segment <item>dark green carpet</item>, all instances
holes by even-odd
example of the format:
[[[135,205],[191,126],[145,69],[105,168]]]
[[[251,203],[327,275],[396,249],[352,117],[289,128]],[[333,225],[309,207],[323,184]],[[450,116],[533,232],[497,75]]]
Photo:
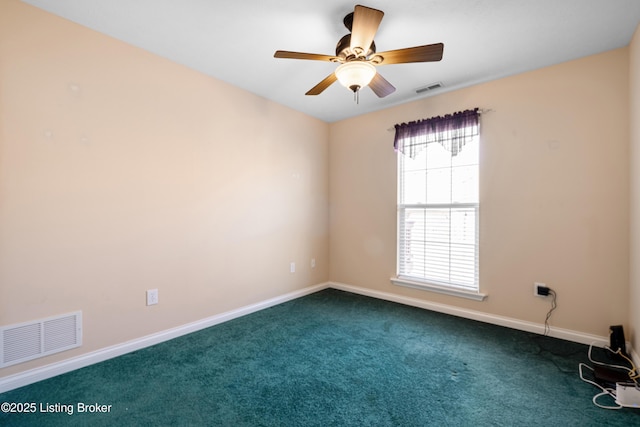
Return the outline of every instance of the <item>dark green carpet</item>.
[[[93,425],[133,425],[310,426],[614,426],[640,425],[640,409],[605,410],[596,407],[590,402],[597,389],[579,380],[578,362],[587,362],[587,346],[449,316],[334,290],[325,290],[227,323],[0,395],[0,402],[35,402],[38,406],[57,403],[73,405],[74,413],[0,414],[0,425]],[[77,413],[77,403],[112,405],[110,413]]]

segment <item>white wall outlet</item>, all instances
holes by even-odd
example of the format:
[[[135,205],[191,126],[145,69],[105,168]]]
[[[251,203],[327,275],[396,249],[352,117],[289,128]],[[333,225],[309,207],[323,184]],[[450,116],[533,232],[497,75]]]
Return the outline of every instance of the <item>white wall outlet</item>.
[[[311,268],[315,268],[316,264],[316,262],[315,258],[312,258],[310,264]]]
[[[158,289],[152,289],[146,291],[147,306],[158,304]]]
[[[290,265],[290,271],[291,273],[295,273],[296,269],[296,267],[295,262],[291,262]]]

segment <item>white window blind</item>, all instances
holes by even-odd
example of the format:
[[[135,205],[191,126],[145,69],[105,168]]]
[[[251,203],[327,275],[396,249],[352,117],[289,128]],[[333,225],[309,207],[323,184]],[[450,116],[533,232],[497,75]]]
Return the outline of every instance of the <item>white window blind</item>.
[[[398,155],[398,277],[420,282],[475,292],[479,290],[478,264],[479,194],[479,135],[477,123],[470,126],[466,122],[464,127],[447,129],[440,132],[411,133],[410,149]],[[398,141],[406,147],[407,141]]]

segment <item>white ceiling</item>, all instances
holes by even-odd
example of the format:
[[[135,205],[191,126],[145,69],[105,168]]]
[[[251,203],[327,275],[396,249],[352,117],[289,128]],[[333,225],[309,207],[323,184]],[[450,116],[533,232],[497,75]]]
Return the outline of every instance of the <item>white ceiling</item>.
[[[382,66],[377,70],[398,89],[383,100],[378,98],[368,88],[362,91],[359,104],[355,104],[350,91],[336,83],[318,96],[304,96],[305,92],[335,70],[336,63],[272,58],[276,49],[334,55],[336,42],[348,32],[341,21],[358,3],[354,0],[24,0],[28,3],[262,96],[328,122],[332,122],[455,89],[609,50],[627,45],[640,21],[640,0],[363,0],[360,4],[382,10],[385,14],[375,39],[378,52],[440,42],[445,44],[443,60],[436,63],[402,64]],[[440,81],[444,87],[430,93],[417,95],[416,89]]]

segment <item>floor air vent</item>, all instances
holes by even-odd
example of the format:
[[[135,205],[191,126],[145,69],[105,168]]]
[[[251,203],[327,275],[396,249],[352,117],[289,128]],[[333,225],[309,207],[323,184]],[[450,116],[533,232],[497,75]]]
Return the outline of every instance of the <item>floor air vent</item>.
[[[30,322],[0,327],[0,368],[12,365],[78,347],[82,345],[82,311],[62,315]]]

